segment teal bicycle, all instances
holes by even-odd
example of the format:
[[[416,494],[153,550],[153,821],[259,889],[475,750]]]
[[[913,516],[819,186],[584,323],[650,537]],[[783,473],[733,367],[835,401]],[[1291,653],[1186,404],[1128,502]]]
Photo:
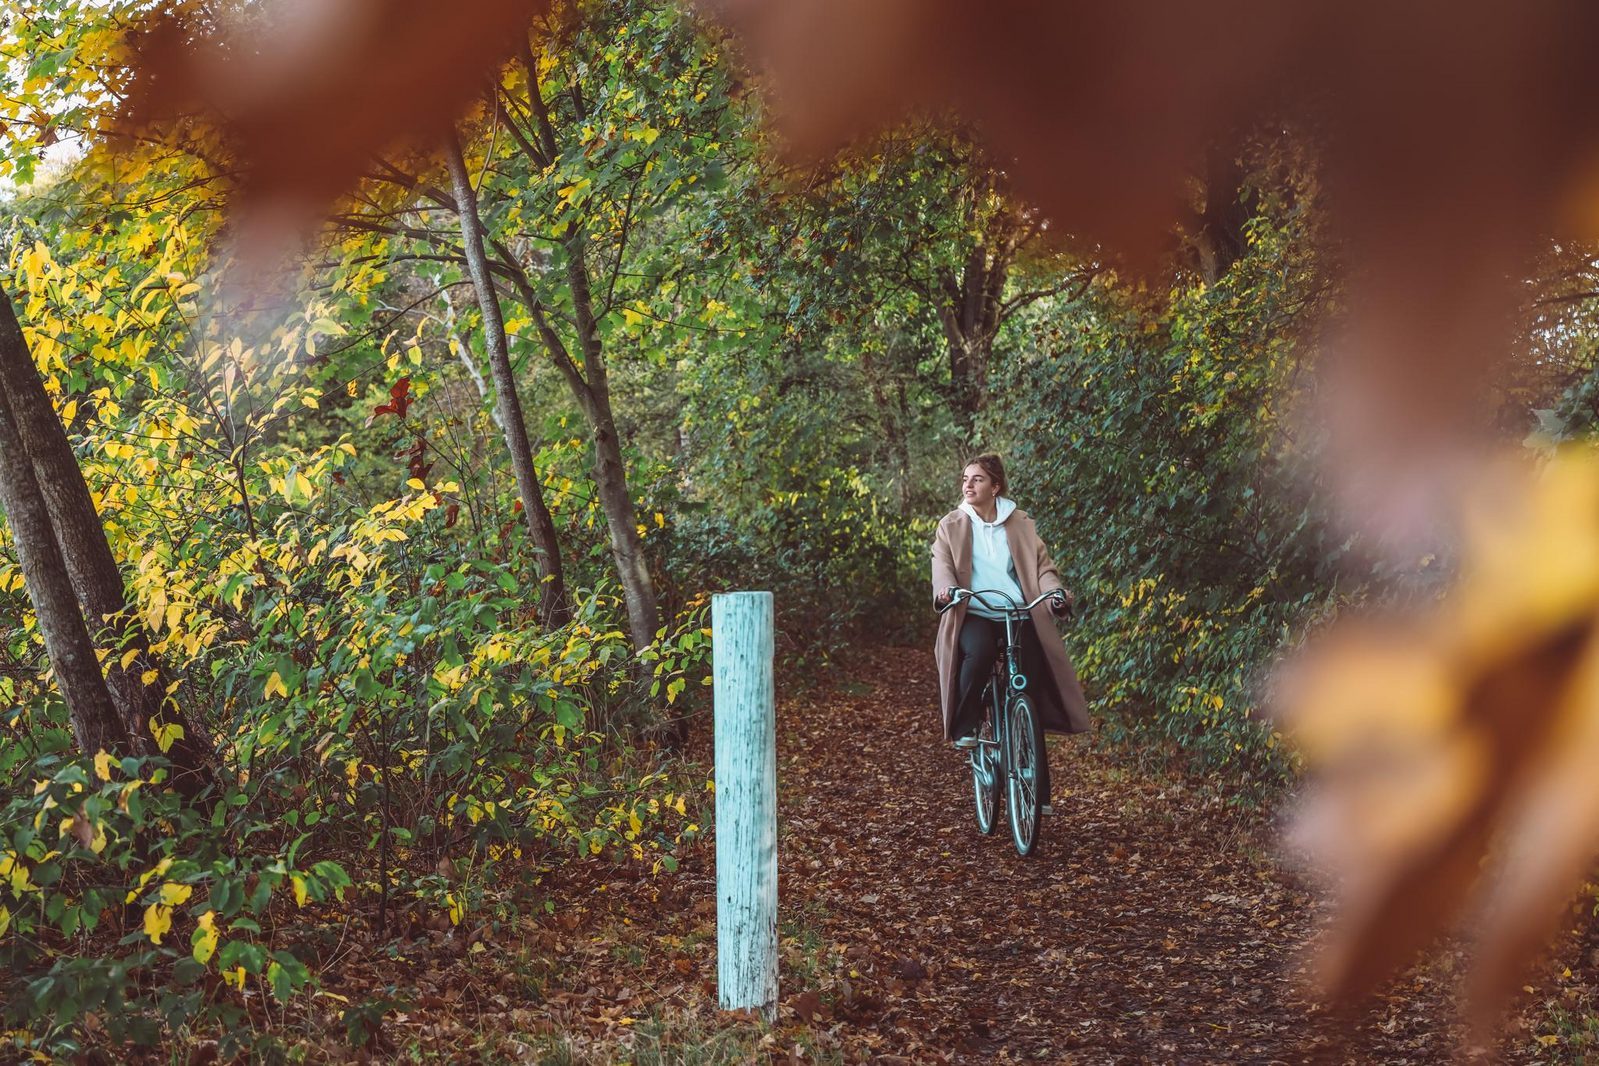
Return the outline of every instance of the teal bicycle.
[[[1029,681],[1020,668],[1018,638],[1021,625],[1030,619],[1031,608],[1052,597],[1059,606],[1067,604],[1063,592],[1052,590],[1023,606],[1001,591],[950,588],[950,601],[939,609],[941,613],[966,600],[974,600],[1003,615],[1005,631],[991,678],[986,682],[981,698],[990,710],[979,727],[976,746],[969,753],[978,830],[988,836],[996,827],[1003,792],[1014,845],[1019,856],[1030,856],[1038,840],[1043,802],[1047,797],[1040,796],[1045,754],[1043,731],[1032,697],[1025,692]]]

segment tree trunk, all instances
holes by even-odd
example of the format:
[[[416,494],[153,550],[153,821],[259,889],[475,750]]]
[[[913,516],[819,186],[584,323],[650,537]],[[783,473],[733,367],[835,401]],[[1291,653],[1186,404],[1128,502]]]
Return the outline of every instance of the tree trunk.
[[[568,222],[563,242],[567,251],[566,272],[582,361],[580,368],[551,324],[543,304],[523,274],[515,281],[542,335],[551,359],[562,373],[587,417],[595,450],[594,472],[596,491],[606,515],[614,563],[623,588],[632,645],[636,652],[653,643],[659,624],[659,610],[626,477],[626,471],[610,405],[607,375],[591,290],[582,218]],[[535,127],[531,140],[521,134],[513,121],[506,125],[531,161],[546,170],[560,155],[557,131],[543,95],[538,62],[528,47],[521,56],[528,76],[527,106]],[[578,112],[583,112],[581,100],[575,100]]]
[[[164,754],[174,767],[174,783],[191,796],[211,781],[210,765],[214,752],[203,727],[165,698],[166,680],[145,628],[128,603],[126,587],[71,444],[52,406],[9,301],[0,299],[0,387],[10,398],[21,445],[29,458],[70,583],[92,639],[108,651],[103,676],[133,749],[146,755],[159,752],[151,722],[181,726],[181,733]]]
[[[654,642],[659,625],[659,608],[626,476],[626,470],[609,398],[608,377],[594,312],[582,234],[574,226],[566,240],[568,280],[578,327],[587,388],[581,398],[588,418],[595,448],[594,468],[595,486],[607,519],[613,557],[623,588],[633,646],[636,652]]]
[[[895,430],[893,437],[894,452],[897,463],[899,476],[898,497],[902,517],[911,517],[913,504],[911,459],[908,441],[910,413],[905,380],[901,378],[897,383]]]
[[[1252,206],[1240,191],[1246,176],[1234,153],[1214,149],[1207,159],[1203,209],[1195,212],[1187,227],[1190,231],[1189,241],[1195,268],[1207,285],[1214,285],[1248,249],[1247,225],[1252,215]]]
[[[495,384],[500,422],[511,457],[525,518],[537,552],[537,569],[541,579],[541,610],[547,627],[561,627],[571,618],[555,527],[542,493],[509,357],[503,317],[484,250],[477,202],[456,136],[452,130],[446,144],[446,156],[461,224],[466,258],[482,314],[486,349]]]
[[[863,350],[860,357],[861,368],[878,415],[884,445],[895,470],[896,494],[900,513],[906,517],[910,515],[910,459],[906,431],[908,423],[908,407],[904,380],[898,369],[902,359],[891,346],[887,359],[880,360],[869,350]],[[895,391],[891,397],[890,388]]]
[[[654,642],[660,625],[658,606],[642,540],[638,533],[637,515],[626,480],[625,465],[613,417],[607,402],[589,411],[595,452],[594,477],[602,508],[606,516],[613,559],[622,583],[632,644],[636,651]]]
[[[46,503],[16,420],[14,399],[0,379],[0,503],[12,533],[29,597],[34,605],[52,670],[67,706],[73,731],[81,750],[88,755],[103,751],[130,755],[130,738],[108,689],[94,647],[78,605]],[[0,293],[0,356],[10,361],[16,348],[32,365],[7,295]]]
[[[943,301],[937,312],[946,338],[954,412],[959,425],[971,444],[978,417],[987,406],[989,373],[993,342],[1002,324],[1002,297],[1014,251],[1009,241],[1000,241],[994,249],[980,243],[973,249],[958,276],[947,270],[940,279]]]

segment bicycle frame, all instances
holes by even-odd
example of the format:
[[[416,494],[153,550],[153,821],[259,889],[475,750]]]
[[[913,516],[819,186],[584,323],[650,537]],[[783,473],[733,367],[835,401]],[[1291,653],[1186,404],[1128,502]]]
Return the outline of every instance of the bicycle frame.
[[[1006,754],[1010,749],[1008,711],[1010,694],[1024,692],[1029,680],[1021,671],[1019,663],[1019,627],[1031,619],[1031,609],[1050,597],[1065,600],[1059,589],[1045,592],[1028,604],[1019,604],[1006,593],[995,590],[975,590],[952,588],[950,602],[940,609],[940,614],[964,600],[975,600],[1001,613],[1006,635],[1000,655],[996,658],[990,686],[992,740],[983,740],[979,735],[978,744],[969,754],[970,763],[975,773],[988,761],[999,771],[1002,779],[1009,779],[1016,771]],[[997,749],[985,755],[984,748]]]
[[[1005,640],[1000,657],[996,658],[992,699],[995,740],[987,743],[996,744],[1001,742],[1003,735],[1001,722],[1007,694],[1012,691],[1022,692],[1029,681],[1021,672],[1018,663],[1018,631],[1021,624],[1031,620],[1031,609],[1051,596],[1064,601],[1064,594],[1057,590],[1047,590],[1028,604],[1019,604],[1006,593],[996,590],[974,590],[952,587],[950,601],[938,610],[940,614],[965,600],[974,600],[1002,614],[1005,628]],[[990,602],[990,598],[998,598],[999,604]]]

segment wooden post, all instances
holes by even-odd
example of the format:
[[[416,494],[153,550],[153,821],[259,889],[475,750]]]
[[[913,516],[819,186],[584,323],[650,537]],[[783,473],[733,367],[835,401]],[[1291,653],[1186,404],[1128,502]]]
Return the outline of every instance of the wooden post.
[[[712,603],[716,866],[719,1006],[724,1009],[758,1009],[770,1020],[775,1018],[778,990],[775,709],[773,596],[768,592],[739,592],[714,595]]]

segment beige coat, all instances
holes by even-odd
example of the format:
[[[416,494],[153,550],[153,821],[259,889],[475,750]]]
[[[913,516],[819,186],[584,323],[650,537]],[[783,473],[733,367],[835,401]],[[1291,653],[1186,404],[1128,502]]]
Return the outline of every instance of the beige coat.
[[[1084,694],[1046,601],[1032,608],[1031,616],[1050,672],[1046,679],[1030,678],[1029,690],[1038,697],[1036,705],[1046,732],[1075,733],[1090,729]],[[1021,591],[1029,603],[1046,590],[1065,588],[1030,516],[1018,509],[1003,523]],[[969,517],[958,508],[941,519],[932,546],[932,583],[934,599],[951,586],[970,588],[972,560],[972,537]],[[968,606],[963,602],[941,616],[935,647],[935,658],[939,675],[944,738],[950,740],[958,688],[959,634]]]

